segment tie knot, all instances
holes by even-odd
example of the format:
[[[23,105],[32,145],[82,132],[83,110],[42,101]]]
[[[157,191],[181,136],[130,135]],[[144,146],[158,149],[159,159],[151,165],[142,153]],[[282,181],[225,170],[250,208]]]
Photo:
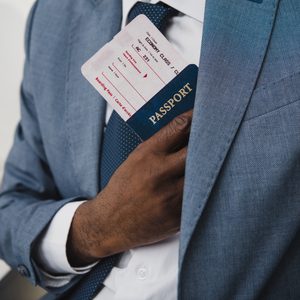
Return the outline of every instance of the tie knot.
[[[161,2],[159,2],[156,4],[147,3],[138,1],[133,7],[129,13],[128,18],[128,22],[130,22],[136,17],[141,14],[142,14],[146,15],[157,28],[162,32],[165,28],[169,19],[174,16],[178,13],[178,11],[171,7]]]

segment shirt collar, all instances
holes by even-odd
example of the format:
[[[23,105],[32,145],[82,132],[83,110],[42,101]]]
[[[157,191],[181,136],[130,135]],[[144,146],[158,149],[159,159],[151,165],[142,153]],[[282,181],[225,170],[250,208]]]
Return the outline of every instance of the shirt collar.
[[[185,1],[179,0],[145,0],[142,2],[149,2],[154,4],[160,1],[174,8],[180,12],[197,20],[203,23],[204,17],[205,4],[205,0],[183,0]],[[132,7],[136,4],[137,0],[123,0],[123,19],[122,26],[124,26],[126,22],[128,14]]]

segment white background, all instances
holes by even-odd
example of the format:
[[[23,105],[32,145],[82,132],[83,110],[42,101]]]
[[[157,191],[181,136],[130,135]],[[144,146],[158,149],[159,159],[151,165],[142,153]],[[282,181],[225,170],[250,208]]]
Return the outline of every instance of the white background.
[[[4,163],[13,140],[13,133],[19,118],[19,93],[21,80],[22,76],[24,56],[24,35],[26,19],[34,0],[0,0],[0,181],[2,176]],[[7,273],[8,267],[0,260],[0,279]]]

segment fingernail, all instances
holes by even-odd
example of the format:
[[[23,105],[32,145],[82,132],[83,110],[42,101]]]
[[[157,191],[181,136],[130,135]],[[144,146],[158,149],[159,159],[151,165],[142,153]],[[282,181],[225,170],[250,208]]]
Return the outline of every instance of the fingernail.
[[[184,116],[178,116],[180,117],[176,117],[175,122],[176,120],[176,124],[179,128],[184,129],[190,125],[190,119],[188,117]]]

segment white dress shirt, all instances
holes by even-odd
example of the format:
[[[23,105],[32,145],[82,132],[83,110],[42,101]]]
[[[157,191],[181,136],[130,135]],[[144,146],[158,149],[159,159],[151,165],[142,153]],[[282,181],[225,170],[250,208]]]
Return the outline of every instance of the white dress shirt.
[[[119,263],[112,270],[104,282],[104,287],[95,299],[100,300],[144,300],[157,299],[172,300],[177,298],[178,257],[179,247],[179,233],[169,238],[155,244],[129,250],[123,254]],[[69,264],[66,253],[66,246],[68,234],[75,211],[82,202],[68,203],[57,212],[44,235],[38,248],[37,260],[42,267],[48,287],[58,287],[67,284],[75,275],[89,272],[92,266],[88,266],[84,268],[74,268]],[[205,0],[163,0],[167,4],[178,10],[180,14],[172,18],[169,26],[166,31],[165,36],[189,63],[199,64],[204,16]],[[126,25],[128,13],[137,1],[133,0],[123,0],[123,17],[122,28]],[[108,104],[106,114],[106,124],[112,114],[112,109]],[[156,3],[160,0],[149,0],[144,2]]]

